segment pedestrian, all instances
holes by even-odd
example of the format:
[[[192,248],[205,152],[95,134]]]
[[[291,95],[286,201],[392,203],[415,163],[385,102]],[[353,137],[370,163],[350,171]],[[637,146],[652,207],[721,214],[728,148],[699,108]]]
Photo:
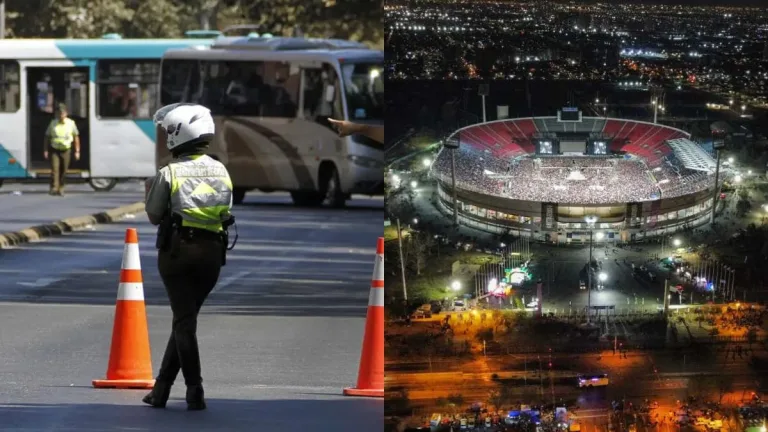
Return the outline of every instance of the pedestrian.
[[[180,369],[184,377],[188,410],[202,410],[206,408],[203,389],[198,344],[196,335],[198,314],[206,298],[217,283],[221,268],[224,264],[227,245],[226,228],[235,221],[230,212],[232,205],[232,183],[225,166],[204,153],[214,136],[215,126],[209,110],[203,106],[190,104],[175,104],[161,108],[155,115],[158,138],[172,153],[173,160],[158,172],[152,181],[146,199],[146,211],[151,224],[160,226],[158,233],[158,269],[168,295],[173,315],[172,329],[153,390],[143,398],[143,402],[155,407],[164,408]]]
[[[51,161],[51,177],[49,195],[54,195],[63,196],[66,174],[71,161],[71,151],[73,142],[75,149],[74,156],[76,161],[80,159],[80,146],[79,131],[74,121],[68,117],[68,111],[66,105],[59,104],[56,111],[56,117],[49,124],[44,137],[44,158]]]
[[[377,126],[357,123],[341,120],[329,119],[330,124],[335,127],[338,132],[340,137],[344,137],[355,134],[359,134],[367,137],[381,144],[384,144],[384,126]]]

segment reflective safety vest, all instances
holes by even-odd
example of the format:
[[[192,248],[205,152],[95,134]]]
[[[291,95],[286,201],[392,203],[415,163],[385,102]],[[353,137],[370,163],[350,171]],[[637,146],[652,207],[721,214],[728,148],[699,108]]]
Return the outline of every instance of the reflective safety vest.
[[[72,119],[66,118],[62,124],[57,118],[51,122],[48,129],[51,145],[54,149],[66,151],[70,149],[75,137],[79,134],[76,124]]]
[[[179,215],[182,219],[182,226],[205,229],[215,232],[219,232],[223,230],[222,222],[228,218],[231,207],[233,186],[227,170],[223,164],[207,156],[201,155],[194,155],[172,162],[168,165],[171,182],[171,213]]]

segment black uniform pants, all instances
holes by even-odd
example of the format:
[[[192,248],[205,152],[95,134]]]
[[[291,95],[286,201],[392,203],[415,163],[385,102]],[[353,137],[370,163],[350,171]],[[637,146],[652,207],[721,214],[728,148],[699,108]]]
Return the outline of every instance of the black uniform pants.
[[[158,375],[157,381],[173,384],[181,369],[186,386],[202,384],[202,380],[198,344],[196,335],[198,314],[205,300],[217,282],[222,264],[222,242],[218,235],[198,231],[173,234],[174,238],[170,243],[179,242],[175,251],[173,247],[159,252],[158,259],[159,271],[168,295],[173,315],[172,329]]]

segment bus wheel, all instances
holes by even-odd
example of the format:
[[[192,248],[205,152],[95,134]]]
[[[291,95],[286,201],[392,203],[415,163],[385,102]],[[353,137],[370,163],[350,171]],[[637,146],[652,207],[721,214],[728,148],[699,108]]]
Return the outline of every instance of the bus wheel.
[[[246,189],[242,188],[235,187],[234,189],[233,187],[233,197],[232,195],[233,204],[238,205],[242,204],[247,191]]]
[[[118,181],[116,178],[90,178],[89,181],[90,186],[97,192],[106,192],[110,191],[117,185]]]
[[[346,199],[344,194],[341,189],[338,172],[333,164],[322,164],[320,173],[321,185],[321,193],[324,198],[324,203],[333,208],[341,208],[345,206]]]

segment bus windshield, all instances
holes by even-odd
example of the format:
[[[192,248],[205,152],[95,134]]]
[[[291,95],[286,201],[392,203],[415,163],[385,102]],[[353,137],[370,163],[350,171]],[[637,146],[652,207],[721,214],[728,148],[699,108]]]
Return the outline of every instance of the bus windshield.
[[[341,69],[345,86],[348,112],[350,121],[383,121],[384,115],[384,84],[381,63],[348,63],[342,65]]]

